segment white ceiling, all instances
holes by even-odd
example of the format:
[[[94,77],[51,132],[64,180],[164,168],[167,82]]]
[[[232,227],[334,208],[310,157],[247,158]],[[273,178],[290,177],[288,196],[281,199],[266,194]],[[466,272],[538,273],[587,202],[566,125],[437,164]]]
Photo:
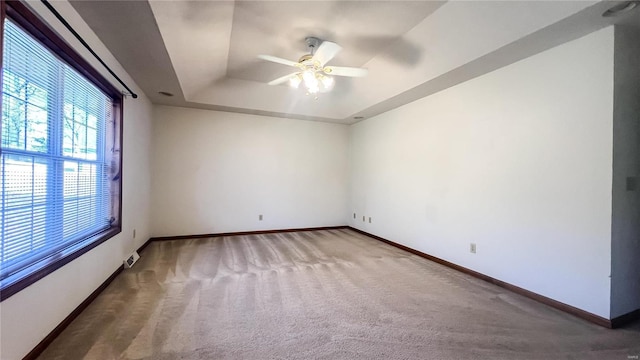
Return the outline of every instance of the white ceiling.
[[[154,103],[344,123],[358,122],[354,117],[370,117],[503,66],[629,17],[605,18],[600,15],[614,3],[605,1],[251,1],[105,1],[72,1],[72,5],[92,28]],[[271,87],[265,83],[293,71],[290,67],[258,60],[256,55],[265,54],[296,60],[307,51],[304,38],[314,36],[340,44],[343,48],[330,65],[368,67],[370,75],[364,78],[337,77],[334,91],[321,95],[317,100],[285,85]],[[159,96],[158,91],[172,92],[174,97]]]

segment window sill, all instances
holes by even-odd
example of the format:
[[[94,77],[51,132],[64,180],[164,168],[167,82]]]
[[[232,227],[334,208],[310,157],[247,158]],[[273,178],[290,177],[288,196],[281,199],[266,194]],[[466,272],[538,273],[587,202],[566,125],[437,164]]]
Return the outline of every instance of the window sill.
[[[104,242],[121,232],[121,227],[113,227],[77,243],[18,272],[2,280],[0,284],[0,302],[3,301],[50,274]]]

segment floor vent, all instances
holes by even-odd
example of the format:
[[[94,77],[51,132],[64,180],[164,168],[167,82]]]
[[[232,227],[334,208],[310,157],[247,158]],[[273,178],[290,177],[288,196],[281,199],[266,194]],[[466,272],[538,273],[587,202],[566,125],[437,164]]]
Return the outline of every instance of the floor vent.
[[[140,257],[138,253],[137,252],[133,252],[128,258],[124,260],[124,265],[125,269],[131,268],[137,261]]]

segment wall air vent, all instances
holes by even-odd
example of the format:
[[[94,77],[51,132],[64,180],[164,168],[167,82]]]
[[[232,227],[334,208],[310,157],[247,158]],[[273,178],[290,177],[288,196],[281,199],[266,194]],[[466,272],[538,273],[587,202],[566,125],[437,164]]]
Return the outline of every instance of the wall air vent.
[[[124,268],[127,269],[131,268],[140,257],[138,253],[137,252],[133,252],[128,258],[124,260]]]

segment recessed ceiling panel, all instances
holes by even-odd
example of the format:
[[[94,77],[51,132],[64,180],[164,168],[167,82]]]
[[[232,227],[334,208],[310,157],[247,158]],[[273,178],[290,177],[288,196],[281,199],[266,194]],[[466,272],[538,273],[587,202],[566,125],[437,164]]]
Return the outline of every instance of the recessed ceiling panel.
[[[615,1],[259,1],[113,1],[109,0],[71,1],[74,7],[154,103],[353,124],[356,116],[370,117],[435,92],[612,24],[633,22],[639,11],[614,17],[601,16]],[[335,87],[332,92],[319,95],[317,99],[287,85],[269,86],[266,82],[296,70],[290,67],[258,60],[259,53],[297,61],[307,50],[304,38],[312,36],[338,43],[344,48],[329,64],[369,68],[369,76],[362,78],[335,77]],[[177,95],[170,98],[157,96],[157,91],[168,91]]]
[[[444,3],[437,1],[242,1],[236,3],[233,18],[227,77],[264,82],[270,81],[291,71],[285,67],[258,60],[257,55],[261,54],[272,55],[295,61],[309,52],[304,38],[311,36],[337,43],[344,49],[331,61],[331,65],[360,67],[382,52]],[[415,62],[420,55],[419,43],[412,47],[410,56],[395,57],[400,63]]]
[[[231,1],[174,1],[154,0],[150,3],[165,44],[186,98],[191,98],[197,93],[223,79],[226,73],[234,8],[235,3]]]

